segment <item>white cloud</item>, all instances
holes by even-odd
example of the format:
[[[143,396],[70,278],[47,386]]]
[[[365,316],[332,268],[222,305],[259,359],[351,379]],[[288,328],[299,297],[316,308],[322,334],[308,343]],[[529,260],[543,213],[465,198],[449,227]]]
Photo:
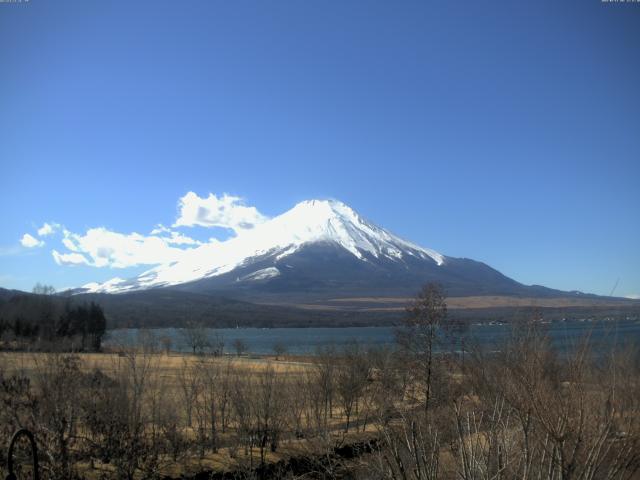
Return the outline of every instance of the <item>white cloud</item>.
[[[62,240],[63,245],[68,249],[74,252],[78,252],[78,248],[70,238],[73,234],[69,231],[65,231],[65,236]]]
[[[256,225],[262,223],[268,219],[254,207],[245,205],[243,200],[239,197],[224,194],[220,197],[210,193],[208,197],[202,198],[193,192],[189,192],[179,200],[179,216],[173,227],[186,226],[220,227],[232,229],[236,232],[252,228]]]
[[[157,235],[171,244],[180,245],[199,245],[203,244],[203,243],[185,235],[181,233],[174,231],[167,227],[162,224],[157,224],[155,228],[151,231],[151,235]],[[163,236],[163,234],[167,234],[170,236]]]
[[[61,264],[74,264],[83,263],[97,267],[125,268],[140,265],[154,265],[175,262],[189,249],[177,248],[171,245],[196,245],[196,241],[180,234],[167,238],[156,236],[146,236],[136,233],[125,234],[112,231],[102,227],[89,229],[83,236],[65,230],[64,246],[74,253],[63,254],[52,252],[57,262]]]
[[[60,228],[60,225],[56,223],[52,223],[50,224],[45,222],[41,228],[37,230],[38,235],[42,237],[47,236],[53,234],[56,230]]]
[[[171,233],[172,230],[160,223],[156,225],[156,226],[150,233],[153,235],[155,235],[163,233]]]
[[[635,300],[639,300],[640,298],[640,294],[629,294],[631,295],[627,295],[626,298]]]
[[[104,227],[91,228],[83,234],[69,231],[64,226],[54,223],[45,223],[39,230],[39,234],[46,235],[61,232],[61,241],[66,251],[52,250],[52,256],[58,265],[87,265],[95,267],[126,268],[141,265],[158,265],[176,262],[200,246],[212,247],[219,242],[213,238],[206,242],[199,241],[158,222],[148,235],[136,233],[122,233],[110,230]],[[267,219],[254,207],[248,206],[238,197],[227,195],[218,196],[211,194],[204,199],[190,191],[179,200],[179,216],[173,227],[184,226],[227,227],[237,232],[251,228]],[[36,238],[29,236],[32,241],[39,242]]]
[[[166,241],[170,244],[181,245],[202,245],[203,243],[180,233],[179,232],[171,231],[171,237],[160,237]]]
[[[27,248],[31,248],[40,247],[44,245],[43,241],[37,239],[31,235],[27,233],[25,234],[24,234],[20,241],[21,245]]]
[[[53,249],[52,255],[55,261],[58,265],[80,265],[82,264],[89,265],[88,259],[82,255],[78,253],[71,253],[61,254],[57,251]]]

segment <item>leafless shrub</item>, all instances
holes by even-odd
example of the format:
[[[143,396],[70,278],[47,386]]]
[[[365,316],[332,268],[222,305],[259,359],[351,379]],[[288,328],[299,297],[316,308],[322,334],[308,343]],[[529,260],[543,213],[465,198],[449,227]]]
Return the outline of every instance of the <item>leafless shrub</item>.
[[[468,373],[477,395],[476,402],[456,403],[459,438],[457,444],[464,478],[530,478],[559,479],[632,478],[640,465],[640,408],[637,372],[629,354],[617,351],[604,358],[593,351],[588,338],[562,357],[552,350],[549,337],[535,324],[522,325],[500,352],[492,355],[476,355]]]
[[[80,417],[79,396],[82,386],[81,381],[80,358],[74,355],[56,354],[50,354],[38,365],[35,383],[38,400],[36,408],[38,437],[43,447],[43,451],[46,455],[46,461],[43,466],[51,478],[67,479],[75,477],[73,466],[73,449],[77,447],[79,440],[79,427]]]

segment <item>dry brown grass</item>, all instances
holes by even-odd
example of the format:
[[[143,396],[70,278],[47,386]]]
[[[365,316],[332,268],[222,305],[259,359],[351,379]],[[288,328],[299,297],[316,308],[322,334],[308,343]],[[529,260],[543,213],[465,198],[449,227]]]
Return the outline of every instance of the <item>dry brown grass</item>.
[[[205,361],[225,365],[229,362],[233,370],[245,373],[262,373],[271,367],[278,373],[301,373],[307,371],[312,365],[307,358],[288,357],[282,360],[277,360],[273,357],[244,357],[230,356],[218,357],[173,353],[167,355],[163,353],[147,354],[147,360],[150,356],[154,366],[154,369],[164,375],[174,375],[186,365],[190,366]],[[7,373],[18,371],[27,373],[34,370],[46,361],[50,353],[32,352],[0,352],[0,364]],[[100,369],[106,373],[114,371],[123,361],[123,355],[116,353],[79,353],[78,355],[86,371]]]
[[[592,306],[609,307],[632,304],[633,300],[619,299],[583,298],[568,297],[552,298],[540,298],[501,296],[468,296],[464,297],[447,297],[447,308],[454,309],[479,308],[520,307],[560,308],[565,307],[588,307]],[[380,308],[386,310],[403,310],[411,299],[404,297],[354,297],[355,298],[328,299],[329,304],[347,305],[351,304],[356,305],[377,304],[384,305],[388,308]],[[313,307],[318,308],[324,305],[314,305]]]
[[[186,370],[204,363],[208,366],[230,367],[234,375],[253,381],[269,371],[273,371],[287,381],[292,382],[316,367],[308,357],[287,356],[279,360],[269,356],[259,358],[230,356],[218,357],[202,355],[153,353],[130,355],[119,353],[79,353],[81,371],[88,373],[97,369],[114,378],[127,370],[127,362],[134,361],[138,364],[150,366],[151,388],[160,388],[163,397],[171,397],[177,401],[176,405],[183,405],[180,388],[180,377]],[[163,459],[160,474],[176,478],[208,470],[217,471],[237,470],[248,458],[243,452],[234,458],[229,447],[222,446],[216,453],[208,451],[201,457],[193,453],[175,462],[168,458]],[[9,375],[16,374],[34,378],[56,354],[35,352],[0,352],[0,370]],[[309,453],[308,448],[303,446],[304,440],[283,437],[281,446],[276,453],[266,452],[266,462],[275,462],[285,458]],[[83,462],[76,464],[77,473],[88,479],[111,478],[116,474],[114,465],[94,460],[93,465]],[[347,438],[342,431],[344,422],[339,407],[335,405],[328,426],[335,435]],[[221,445],[233,443],[237,432],[233,424],[227,433],[218,433]],[[195,441],[197,436],[195,422],[192,428],[184,426],[182,432],[185,437]],[[355,428],[348,437],[374,432],[374,426],[370,424],[364,432]],[[252,452],[255,468],[259,453],[258,447],[253,447]],[[181,425],[185,420],[185,414],[181,412]]]

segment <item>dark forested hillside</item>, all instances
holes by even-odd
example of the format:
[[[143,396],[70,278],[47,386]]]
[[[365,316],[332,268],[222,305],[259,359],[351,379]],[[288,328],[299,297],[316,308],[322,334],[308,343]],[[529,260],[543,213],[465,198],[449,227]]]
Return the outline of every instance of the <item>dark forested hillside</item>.
[[[104,308],[109,328],[134,327],[180,327],[191,323],[218,328],[249,327],[336,327],[386,325],[396,324],[404,318],[404,304],[398,304],[393,308],[376,308],[375,304],[345,304],[338,307],[331,303],[301,304],[278,305],[252,303],[212,294],[196,293],[163,288],[122,294],[82,294],[73,297],[75,301],[98,303]],[[535,305],[515,307],[451,308],[450,318],[471,321],[510,321],[518,319],[528,319],[540,313],[545,319],[554,320],[565,318],[602,318],[609,317],[622,318],[632,315],[640,316],[640,302],[615,302],[610,305],[595,306],[541,307]]]
[[[78,351],[99,350],[107,327],[107,321],[101,306],[94,302],[88,302],[77,299],[49,294],[35,294],[1,289],[0,294],[0,343],[19,348],[27,344],[31,345],[36,344],[42,346],[55,343],[64,348],[68,347]]]
[[[0,331],[13,336],[16,329],[20,335],[48,339],[58,336],[69,337],[76,334],[72,327],[80,322],[70,317],[86,318],[81,308],[91,309],[92,304],[103,310],[107,328],[135,328],[180,327],[191,324],[220,328],[247,327],[341,327],[397,324],[405,315],[403,304],[395,303],[393,308],[385,304],[340,302],[340,306],[330,303],[277,305],[252,303],[214,294],[196,293],[164,288],[121,294],[40,295],[0,289]],[[513,307],[498,306],[477,308],[451,308],[450,317],[457,320],[474,321],[510,321],[530,318],[539,314],[550,321],[568,318],[625,318],[629,316],[640,316],[640,303],[629,301],[609,304],[557,307],[541,307],[536,305]],[[83,328],[75,327],[81,333]]]
[[[393,323],[400,318],[402,312],[376,312],[344,309],[340,310],[319,309],[315,310],[276,305],[261,305],[214,295],[201,294],[169,289],[156,289],[124,294],[87,294],[77,295],[72,298],[85,302],[95,302],[103,306],[108,319],[108,328],[137,327],[179,327],[191,323],[220,328],[241,326],[266,327],[353,326],[386,323]]]

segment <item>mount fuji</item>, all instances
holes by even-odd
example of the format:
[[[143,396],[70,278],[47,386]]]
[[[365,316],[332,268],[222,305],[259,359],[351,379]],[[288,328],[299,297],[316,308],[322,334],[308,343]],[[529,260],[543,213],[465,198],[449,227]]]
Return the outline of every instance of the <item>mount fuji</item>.
[[[351,297],[385,297],[413,295],[422,284],[433,280],[441,283],[449,296],[480,296],[484,295],[554,297],[570,294],[538,286],[526,286],[511,279],[483,263],[468,259],[450,257],[407,241],[366,220],[344,203],[334,200],[309,200],[298,204],[283,214],[247,230],[226,241],[209,243],[187,251],[180,261],[153,268],[132,279],[115,278],[104,283],[92,283],[78,289],[74,293],[127,293],[153,289],[168,289],[203,294],[215,293],[226,297],[268,303],[292,303]]]

